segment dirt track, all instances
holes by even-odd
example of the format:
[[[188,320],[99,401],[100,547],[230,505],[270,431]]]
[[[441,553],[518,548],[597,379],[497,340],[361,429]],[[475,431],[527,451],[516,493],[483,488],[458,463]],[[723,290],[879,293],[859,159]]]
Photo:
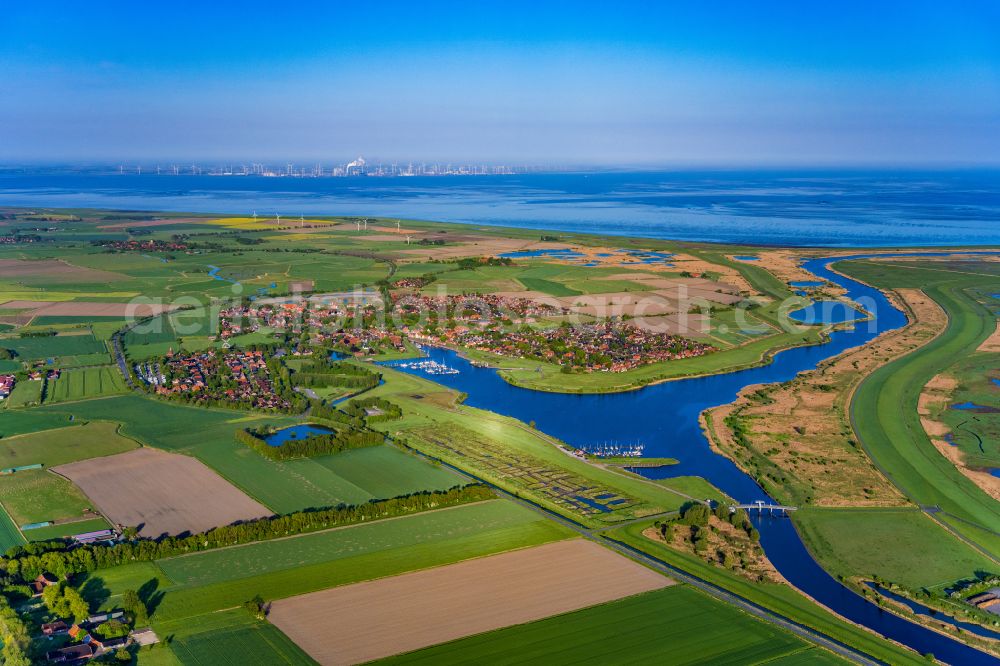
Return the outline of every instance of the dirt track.
[[[413,573],[326,590],[274,602],[268,619],[321,664],[354,664],[409,651],[474,634],[523,623],[671,585],[672,581],[595,543],[582,540],[570,540],[487,557]]]
[[[271,515],[271,511],[247,496],[195,458],[148,448],[141,448],[129,452],[53,467],[53,471],[71,479],[114,523],[130,526],[141,526],[140,535],[152,537],[165,533],[175,535],[188,531],[198,532],[237,521]]]

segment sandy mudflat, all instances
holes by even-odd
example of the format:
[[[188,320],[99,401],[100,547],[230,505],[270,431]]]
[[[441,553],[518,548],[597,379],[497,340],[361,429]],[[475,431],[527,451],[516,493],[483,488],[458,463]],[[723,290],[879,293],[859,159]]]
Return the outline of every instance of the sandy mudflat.
[[[378,580],[344,586],[274,602],[268,619],[321,664],[354,664],[409,651],[474,634],[539,619],[671,585],[672,581],[593,542],[577,539],[530,548]]]
[[[154,537],[165,533],[174,535],[189,531],[193,533],[243,520],[271,515],[271,511],[250,498],[195,458],[148,448],[142,448],[119,454],[86,460],[52,468],[56,472],[72,480],[113,523],[129,526],[141,526],[140,535]]]

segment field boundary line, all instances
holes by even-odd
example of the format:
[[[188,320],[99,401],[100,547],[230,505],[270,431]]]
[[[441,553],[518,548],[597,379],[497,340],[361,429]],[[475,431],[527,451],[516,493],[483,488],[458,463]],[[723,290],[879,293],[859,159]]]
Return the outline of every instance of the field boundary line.
[[[348,529],[365,525],[386,523],[402,519],[411,518],[417,516],[452,510],[486,503],[501,499],[497,497],[492,499],[479,500],[446,507],[425,510],[407,514],[371,520],[363,520],[352,524],[342,525],[306,532],[267,539],[190,552],[158,559],[157,562],[175,560],[199,555],[204,553],[224,551],[267,543],[277,542]]]

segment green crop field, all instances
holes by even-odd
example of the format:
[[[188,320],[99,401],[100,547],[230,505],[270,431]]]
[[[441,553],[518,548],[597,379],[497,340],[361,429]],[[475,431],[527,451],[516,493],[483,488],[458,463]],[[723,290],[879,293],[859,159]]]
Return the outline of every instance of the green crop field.
[[[402,518],[383,520],[285,539],[266,541],[249,545],[166,559],[158,563],[163,572],[178,586],[191,587],[263,575],[271,572],[359,556],[425,542],[441,542],[470,535],[482,531],[500,531],[541,521],[538,514],[501,499],[443,510],[426,512]]]
[[[282,598],[335,586],[397,574],[567,538],[571,532],[523,507],[503,500],[485,502],[348,527],[336,530],[163,560],[157,563],[174,585],[168,586],[154,619],[160,623],[235,606],[255,594],[261,594],[266,599]]]
[[[424,490],[442,490],[463,483],[463,478],[444,467],[437,467],[414,455],[390,446],[378,446],[348,451],[335,455],[319,457],[313,460],[331,471],[337,476],[359,487],[374,499],[384,499]]]
[[[19,532],[15,524],[4,508],[0,505],[0,554],[13,546],[25,544],[25,540]]]
[[[538,291],[555,297],[579,295],[583,292],[571,288],[561,283],[538,277],[530,277],[524,276],[517,279],[528,290]]]
[[[108,365],[63,371],[58,379],[50,380],[47,385],[45,402],[60,402],[120,394],[128,391],[120,372],[117,367]]]
[[[0,438],[11,437],[17,435],[43,431],[73,425],[72,421],[65,415],[56,416],[37,410],[8,410],[3,413],[3,418],[0,418]]]
[[[170,648],[180,663],[186,666],[214,666],[221,664],[273,666],[281,664],[296,665],[310,665],[316,663],[277,628],[266,622],[252,620],[246,612],[241,610],[224,614],[229,626],[218,626],[206,631],[174,636]],[[224,623],[214,622],[219,625]]]
[[[629,663],[712,664],[763,664],[785,656],[800,655],[810,663],[829,664],[846,662],[784,631],[754,618],[686,586],[675,586],[574,612],[462,639],[379,661],[383,664],[460,664],[469,663],[502,664],[540,663],[549,664],[618,663],[626,655]]]
[[[5,345],[15,350],[23,360],[29,360],[105,352],[106,348],[103,342],[97,340],[90,334],[83,335],[69,335],[30,337],[6,341]]]
[[[937,451],[920,425],[916,404],[922,388],[931,378],[965,358],[997,327],[993,314],[968,294],[969,288],[1000,290],[1000,278],[986,262],[972,263],[964,262],[951,273],[948,263],[930,265],[909,261],[884,265],[871,262],[846,262],[840,265],[844,271],[879,287],[919,287],[946,311],[949,324],[940,335],[916,351],[876,369],[858,388],[851,403],[852,421],[860,440],[875,462],[899,488],[918,504],[941,507],[938,517],[956,531],[994,553],[1000,552],[1000,540],[995,531],[1000,522],[1000,505],[959,471],[954,464]]]
[[[91,422],[85,424],[57,428],[50,430],[0,439],[0,468],[12,467],[40,463],[50,467],[80,460],[123,452],[137,447],[137,443],[118,434],[116,424],[108,422]]]
[[[873,574],[913,590],[925,587],[941,589],[961,579],[972,578],[977,572],[997,570],[997,566],[988,558],[953,536],[918,509],[844,509],[809,508],[796,512],[795,521],[812,554],[832,573],[846,576],[859,575],[869,577]]]

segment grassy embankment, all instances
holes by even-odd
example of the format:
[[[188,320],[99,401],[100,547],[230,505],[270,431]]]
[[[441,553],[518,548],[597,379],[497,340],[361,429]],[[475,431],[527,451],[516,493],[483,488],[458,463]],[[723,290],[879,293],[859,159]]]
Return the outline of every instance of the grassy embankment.
[[[876,464],[908,497],[921,506],[940,508],[932,517],[995,558],[1000,557],[1000,505],[965,476],[933,446],[921,425],[917,409],[918,398],[923,387],[930,379],[972,353],[996,327],[996,317],[967,293],[968,289],[992,286],[1000,291],[1000,277],[982,264],[963,264],[961,269],[938,265],[928,267],[914,262],[883,264],[868,262],[851,262],[840,267],[844,272],[880,287],[919,286],[948,313],[948,325],[936,339],[918,350],[884,366],[868,377],[857,390],[851,405],[853,424],[861,442]]]

